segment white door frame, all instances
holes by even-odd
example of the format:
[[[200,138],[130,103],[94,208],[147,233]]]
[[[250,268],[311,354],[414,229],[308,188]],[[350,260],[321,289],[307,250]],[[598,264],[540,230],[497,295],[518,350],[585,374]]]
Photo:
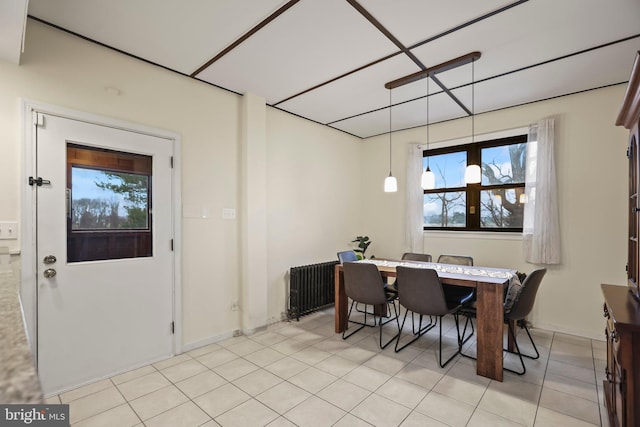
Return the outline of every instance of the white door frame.
[[[169,139],[174,143],[172,182],[174,254],[173,301],[173,314],[175,325],[173,340],[173,351],[175,355],[182,353],[182,265],[181,243],[182,239],[181,184],[181,137],[178,133],[84,112],[21,98],[20,105],[22,116],[22,166],[20,192],[22,199],[21,228],[21,274],[20,295],[29,341],[35,362],[37,365],[37,272],[36,247],[36,218],[35,191],[28,184],[28,176],[35,176],[36,158],[34,112],[53,115],[78,121]]]

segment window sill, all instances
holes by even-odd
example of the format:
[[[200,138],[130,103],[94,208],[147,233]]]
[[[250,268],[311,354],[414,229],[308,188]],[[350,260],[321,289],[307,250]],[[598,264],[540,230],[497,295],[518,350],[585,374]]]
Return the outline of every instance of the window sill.
[[[441,238],[445,237],[448,238],[471,239],[494,240],[522,240],[522,232],[503,232],[481,231],[464,231],[442,230],[443,231],[435,230],[423,230],[423,236],[427,238],[431,237],[434,238]]]

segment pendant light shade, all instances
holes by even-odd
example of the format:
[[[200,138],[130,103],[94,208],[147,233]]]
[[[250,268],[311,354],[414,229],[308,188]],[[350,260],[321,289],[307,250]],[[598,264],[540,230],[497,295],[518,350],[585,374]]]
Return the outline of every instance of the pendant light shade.
[[[397,192],[397,182],[396,178],[392,174],[391,170],[392,150],[391,140],[392,126],[392,121],[391,110],[392,106],[391,89],[389,89],[389,176],[385,178],[384,183],[384,192]]]
[[[435,174],[431,171],[429,167],[427,167],[427,169],[422,173],[421,180],[421,187],[425,190],[430,190],[435,188]]]
[[[389,176],[385,178],[384,183],[384,192],[397,192],[397,179],[393,176],[390,174]]]
[[[468,165],[465,171],[465,183],[467,184],[471,184],[480,183],[481,181],[481,170],[479,165]]]

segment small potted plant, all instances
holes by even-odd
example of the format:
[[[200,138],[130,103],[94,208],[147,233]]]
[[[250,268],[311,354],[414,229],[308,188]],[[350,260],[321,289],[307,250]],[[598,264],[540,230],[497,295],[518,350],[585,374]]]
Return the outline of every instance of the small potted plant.
[[[352,240],[352,243],[358,243],[357,247],[354,251],[358,257],[358,259],[366,259],[365,253],[370,244],[372,243],[368,236],[357,236],[355,240]],[[372,259],[375,256],[371,256]]]

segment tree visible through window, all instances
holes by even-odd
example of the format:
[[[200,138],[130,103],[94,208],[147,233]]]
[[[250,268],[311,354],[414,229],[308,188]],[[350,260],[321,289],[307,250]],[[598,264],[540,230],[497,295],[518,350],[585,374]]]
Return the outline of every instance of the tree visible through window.
[[[147,175],[99,170],[90,168],[72,166],[72,180],[73,186],[72,199],[71,222],[73,230],[126,229],[148,229],[148,214],[149,180]]]
[[[424,209],[423,213],[425,229],[522,231],[522,225],[525,199],[524,192],[526,157],[526,135],[493,140],[475,144],[425,151],[423,159],[424,169],[428,162],[437,179],[434,190],[424,190]],[[482,183],[466,185],[464,181],[464,174],[467,164],[480,164],[482,172]]]

